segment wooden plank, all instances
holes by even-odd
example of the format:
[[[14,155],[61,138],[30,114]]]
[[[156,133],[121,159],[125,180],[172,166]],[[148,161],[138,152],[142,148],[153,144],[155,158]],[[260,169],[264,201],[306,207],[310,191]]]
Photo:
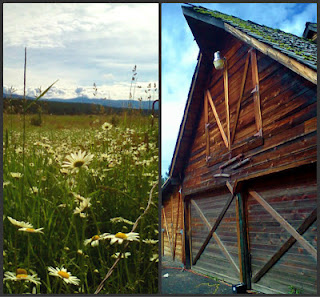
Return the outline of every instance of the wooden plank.
[[[249,63],[249,54],[247,54],[247,57],[245,62],[245,66],[243,74],[243,76],[240,88],[240,93],[237,105],[236,113],[235,118],[235,122],[234,127],[232,133],[231,144],[233,143],[235,135],[236,127],[237,129],[238,120],[240,112],[241,103],[243,95],[244,88],[246,80],[248,67]]]
[[[208,123],[209,125],[208,108],[208,100],[205,92],[204,97],[204,108],[205,124],[205,128],[206,146],[206,157],[208,158],[210,154],[209,139],[209,133],[208,128],[209,130]]]
[[[251,50],[251,62],[252,74],[253,86],[255,90],[253,94],[254,102],[254,106],[257,131],[262,131],[262,121],[260,103],[260,94],[259,85],[258,68],[257,63],[256,52],[253,48],[253,50]]]
[[[173,260],[175,260],[176,249],[177,239],[177,232],[179,220],[180,208],[180,201],[181,197],[180,197],[181,195],[179,191],[178,193],[178,207],[176,223],[175,228],[174,234],[175,236],[174,240],[173,255]]]
[[[313,83],[317,85],[317,72],[302,64],[295,59],[291,58],[268,45],[264,44],[253,37],[251,37],[230,25],[224,22],[224,27],[227,32],[229,32],[236,37],[242,40],[248,44],[254,47],[266,55],[270,56],[273,59],[284,65],[293,71],[297,73]]]
[[[205,241],[202,245],[195,258],[193,261],[193,265],[195,265],[198,260],[206,247],[208,244],[213,234],[218,227],[224,216],[229,207],[233,200],[234,196],[235,195],[231,195],[231,196],[228,200],[218,217],[214,225],[211,230],[207,236]]]
[[[238,273],[240,273],[240,271],[238,267],[234,261],[230,254],[224,245],[219,236],[215,233],[213,233],[213,237],[216,241],[221,249],[223,253]],[[200,216],[203,221],[206,225],[209,231],[210,229],[211,231],[212,227],[210,223],[205,216],[197,204],[192,198],[190,201],[195,208],[197,212]]]
[[[229,147],[227,138],[224,131],[221,123],[217,112],[215,107],[210,93],[208,89],[206,92],[207,94],[207,98],[208,98],[214,115],[218,126],[222,137],[225,144],[227,148]]]
[[[164,219],[166,230],[168,240],[170,248],[171,254],[172,255],[173,255],[172,246],[169,233],[168,231],[168,227],[165,213],[165,209],[163,208],[162,208]]]
[[[224,81],[224,88],[225,100],[226,116],[227,128],[228,146],[229,151],[230,149],[230,119],[229,106],[228,81],[228,64],[226,59],[225,58],[224,75],[223,73]]]
[[[230,165],[241,158],[242,156],[242,154],[238,154],[238,155],[232,158],[223,164],[219,166],[219,168],[220,170]]]
[[[241,254],[241,244],[240,231],[239,214],[239,208],[238,197],[236,197],[236,215],[237,233],[237,240],[238,254],[238,258],[240,270],[240,282],[243,282],[243,271],[242,266],[243,266]]]
[[[316,261],[317,259],[317,253],[316,249],[299,234],[287,221],[283,219],[283,217],[266,202],[258,193],[252,190],[249,190],[249,194],[259,202],[271,215],[273,217],[280,223],[280,225],[284,227],[301,245],[313,256]]]
[[[282,246],[272,257],[255,275],[252,279],[252,282],[256,283],[257,282],[275,265],[278,261],[291,247],[296,241],[295,237],[291,236]],[[315,208],[312,212],[305,220],[300,226],[297,230],[298,234],[303,235],[312,224],[316,221],[317,217],[317,211]]]
[[[228,180],[226,183],[226,185],[232,195],[234,195],[233,187]]]
[[[185,233],[184,231],[185,241],[185,246],[184,244],[185,250],[185,265],[186,269],[190,269],[191,268],[192,258],[191,239],[191,219],[190,202],[185,200],[184,207],[184,225]]]
[[[247,232],[245,208],[245,199],[243,198],[241,193],[236,194],[236,200],[238,203],[238,207],[239,229],[239,236],[241,255],[242,278],[244,283],[245,283],[250,290],[251,287],[251,266],[249,263],[249,257],[250,257],[248,249],[248,241]]]
[[[182,233],[183,231],[181,238],[182,236],[182,242],[181,246],[182,252],[182,263],[186,264],[185,263],[185,235],[184,218],[184,205],[182,197],[182,189],[180,186],[180,192],[179,190],[181,197],[181,202],[180,200],[181,206],[182,216],[181,220],[182,226]]]

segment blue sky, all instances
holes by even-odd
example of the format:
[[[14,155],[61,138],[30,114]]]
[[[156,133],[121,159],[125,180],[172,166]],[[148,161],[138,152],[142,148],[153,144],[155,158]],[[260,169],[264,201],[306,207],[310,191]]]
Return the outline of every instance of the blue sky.
[[[197,59],[199,49],[197,45],[182,13],[181,4],[171,3],[163,3],[161,7],[161,66],[162,70],[161,77],[162,82],[161,91],[161,115],[162,119],[161,126],[161,151],[162,167],[161,171],[163,176],[167,172],[172,158],[180,125]],[[250,20],[259,24],[279,29],[302,37],[306,22],[317,22],[317,6],[313,3],[242,3],[237,4],[233,3],[197,3],[194,5],[199,5],[204,7],[238,17],[245,20]]]
[[[48,93],[48,97],[70,98],[80,96],[93,97],[93,83],[95,82],[98,88],[97,98],[128,99],[133,67],[137,64],[137,83],[142,86],[142,93],[149,83],[158,83],[159,49],[158,38],[159,24],[158,17],[159,7],[157,3],[51,3],[3,3],[3,77],[4,91],[13,86],[18,94],[23,94],[24,47],[27,47],[27,95],[35,95],[35,90],[41,86],[43,90],[59,78],[58,82]],[[139,95],[139,89],[136,89],[135,100]]]

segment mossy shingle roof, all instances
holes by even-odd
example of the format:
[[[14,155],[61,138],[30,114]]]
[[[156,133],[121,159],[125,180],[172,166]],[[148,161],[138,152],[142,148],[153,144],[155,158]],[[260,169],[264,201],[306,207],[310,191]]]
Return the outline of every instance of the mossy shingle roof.
[[[207,15],[224,22],[245,33],[270,46],[286,55],[295,59],[313,69],[317,70],[317,45],[310,40],[276,29],[271,28],[263,25],[260,25],[251,21],[246,21],[239,18],[216,11],[210,10],[204,7],[191,5],[191,6],[195,12]]]

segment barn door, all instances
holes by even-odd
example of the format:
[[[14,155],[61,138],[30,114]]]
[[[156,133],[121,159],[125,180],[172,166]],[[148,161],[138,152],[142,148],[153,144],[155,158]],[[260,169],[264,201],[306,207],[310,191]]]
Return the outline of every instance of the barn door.
[[[225,189],[190,199],[190,216],[191,236],[190,240],[191,244],[191,255],[192,269],[213,275],[221,279],[234,283],[238,283],[241,278],[241,266],[239,269],[239,243],[238,230],[236,200],[227,187],[223,188]]]
[[[180,192],[174,192],[171,196],[165,203],[162,209],[162,239],[163,245],[162,254],[171,257],[171,259],[176,260],[183,261],[183,254],[184,250],[182,247],[184,243],[183,240],[184,239],[183,232],[183,208],[181,194]]]
[[[316,294],[317,272],[317,253],[316,248],[317,242],[316,213],[317,201],[316,172],[308,172],[301,170],[302,172],[276,179],[262,181],[258,183],[251,184],[247,192],[247,212],[249,247],[251,258],[251,267],[252,275],[251,282],[252,288],[267,293],[291,293]]]

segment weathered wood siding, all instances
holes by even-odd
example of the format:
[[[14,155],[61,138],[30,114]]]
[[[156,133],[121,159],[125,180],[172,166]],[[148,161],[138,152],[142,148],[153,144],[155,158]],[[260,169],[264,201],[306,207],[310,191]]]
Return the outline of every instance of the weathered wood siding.
[[[294,229],[298,229],[306,218],[317,208],[316,197],[316,166],[312,166],[317,162],[316,129],[316,92],[317,86],[260,52],[256,51],[259,85],[260,105],[262,121],[262,136],[257,135],[257,127],[256,123],[257,113],[252,92],[254,88],[253,81],[252,60],[249,64],[237,126],[230,150],[226,147],[210,104],[208,106],[209,155],[207,148],[207,139],[205,131],[206,119],[205,104],[203,106],[192,141],[190,153],[183,172],[183,194],[185,198],[194,200],[212,226],[223,204],[227,200],[228,192],[222,194],[216,191],[229,181],[232,185],[234,181],[245,180],[241,192],[243,196],[249,253],[249,257],[246,271],[252,270],[252,288],[268,293],[289,293],[290,286],[307,294],[316,294],[316,259],[296,241],[259,280],[254,280],[255,276],[291,236],[285,228],[268,213],[256,199],[249,195],[249,186],[268,202],[272,209],[283,217],[284,224],[290,224]],[[233,138],[232,131],[236,121],[236,112],[246,59],[250,48],[242,42],[230,36],[224,42],[220,49],[228,62],[229,101],[231,138]],[[192,268],[201,270],[234,283],[239,280],[239,275],[226,258],[213,237],[198,261]],[[227,128],[223,72],[212,69],[207,75],[207,80],[203,95],[208,88],[226,136]],[[237,235],[235,206],[233,201],[216,233],[221,238],[235,263],[240,266],[237,256]],[[191,253],[193,258],[204,241],[209,231],[194,204],[190,204],[191,212]],[[316,222],[301,236],[316,249],[317,233]],[[239,160],[221,170],[220,166],[242,153],[242,160],[248,159],[248,163],[233,169]],[[229,174],[230,178],[213,176],[220,173]],[[294,170],[302,165],[306,171]],[[193,99],[204,101],[204,95]],[[250,180],[261,181],[252,184]],[[284,174],[280,177],[282,170]]]
[[[316,161],[316,86],[267,56],[256,51],[258,70],[263,133],[263,139],[254,136],[257,132],[255,121],[253,97],[252,66],[251,60],[248,69],[237,127],[230,153],[224,143],[211,108],[209,107],[210,162],[206,162],[205,115],[203,109],[194,138],[187,166],[184,171],[183,187],[185,195],[226,181],[220,178],[212,179],[213,174],[219,173],[219,166],[238,154],[243,153],[243,159],[250,158],[248,163],[234,170],[229,166],[222,171],[231,175],[231,181],[246,176],[252,176],[265,173],[279,169],[309,163]],[[222,54],[226,56],[228,63],[229,104],[230,112],[230,131],[234,128],[236,110],[245,63],[249,48],[246,44],[230,36],[224,47]],[[227,132],[223,77],[223,71],[212,70],[208,75],[207,88],[210,92],[225,133]],[[202,96],[196,100],[205,100]]]
[[[162,210],[161,224],[162,226],[162,235],[163,255],[168,256],[178,261],[183,262],[184,258],[184,250],[183,243],[184,245],[183,226],[183,204],[177,187],[174,192],[170,193],[165,201]]]

